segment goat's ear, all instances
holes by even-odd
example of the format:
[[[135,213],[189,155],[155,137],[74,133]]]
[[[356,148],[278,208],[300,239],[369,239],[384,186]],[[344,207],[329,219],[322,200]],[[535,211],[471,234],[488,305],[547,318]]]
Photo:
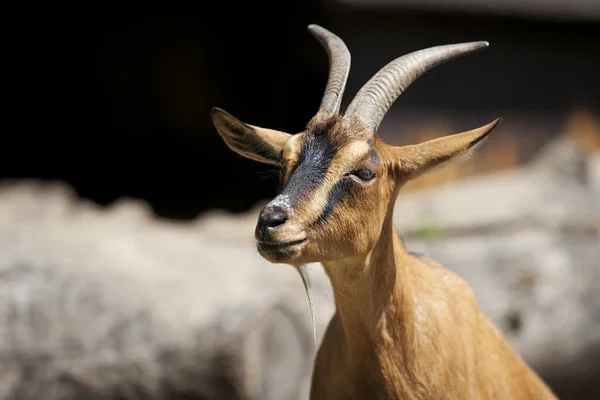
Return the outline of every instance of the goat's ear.
[[[487,125],[473,130],[427,141],[419,144],[393,148],[395,162],[404,176],[413,179],[437,167],[439,167],[449,162],[469,155],[477,146],[481,144],[501,121],[503,119],[499,118]]]
[[[212,120],[218,132],[230,149],[243,156],[256,161],[269,164],[277,164],[279,155],[282,149],[284,144],[292,135],[279,131],[262,128],[254,126],[244,123],[222,109],[217,108],[213,108],[211,114]]]

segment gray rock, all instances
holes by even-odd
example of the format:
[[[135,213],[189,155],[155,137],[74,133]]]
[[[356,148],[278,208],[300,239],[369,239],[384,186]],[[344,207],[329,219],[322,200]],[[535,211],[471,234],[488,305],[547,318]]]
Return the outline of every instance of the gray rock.
[[[177,225],[153,220],[146,209],[130,202],[121,203],[111,210],[102,211],[88,204],[79,204],[66,188],[27,183],[0,189],[0,382],[0,399],[37,399],[88,398],[161,399],[187,396],[205,399],[295,399],[307,385],[314,349],[307,303],[297,274],[289,267],[272,265],[261,259],[249,246],[240,247],[209,240],[192,225]]]

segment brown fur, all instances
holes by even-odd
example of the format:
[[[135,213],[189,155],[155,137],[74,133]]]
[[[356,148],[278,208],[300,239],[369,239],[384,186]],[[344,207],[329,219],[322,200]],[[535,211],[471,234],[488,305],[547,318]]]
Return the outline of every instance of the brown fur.
[[[282,143],[277,159],[267,161],[283,166],[283,187],[288,184],[304,142],[315,138],[310,135],[325,135],[336,151],[320,184],[295,200],[287,221],[269,235],[270,242],[283,243],[305,239],[283,252],[258,244],[259,252],[271,262],[298,265],[321,261],[333,285],[337,311],[330,323],[316,358],[310,399],[555,399],[547,386],[511,347],[491,321],[481,313],[472,291],[460,277],[428,258],[411,256],[405,249],[392,224],[393,205],[400,188],[410,179],[471,151],[493,130],[498,121],[477,129],[411,146],[399,147],[389,146],[373,136],[358,120],[339,116],[327,117],[318,114],[303,132],[295,135],[264,133],[258,127],[250,127],[248,133],[254,137],[268,136],[269,145]],[[331,188],[342,179],[350,179],[348,193],[340,200],[324,222],[318,220],[326,206]],[[230,117],[219,112],[217,129],[234,151],[244,155],[253,149],[234,145],[243,141],[230,139],[244,133],[228,130],[222,120]],[[347,175],[358,168],[368,168],[377,174],[374,180],[363,182]],[[376,163],[367,155],[374,148],[378,157]]]

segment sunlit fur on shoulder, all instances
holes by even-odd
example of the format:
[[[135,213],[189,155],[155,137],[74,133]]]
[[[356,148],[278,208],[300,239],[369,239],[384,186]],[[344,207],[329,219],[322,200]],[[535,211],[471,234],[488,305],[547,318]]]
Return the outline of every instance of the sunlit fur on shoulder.
[[[213,109],[212,118],[218,133],[234,152],[257,161],[278,166],[280,178],[278,195],[261,210],[255,230],[256,248],[264,258],[274,263],[290,264],[298,269],[310,294],[304,265],[315,262],[322,264],[333,285],[336,310],[324,336],[315,361],[310,399],[511,399],[556,399],[550,389],[512,348],[492,322],[480,311],[475,297],[466,282],[434,260],[407,252],[393,225],[393,208],[399,191],[407,181],[473,152],[499,124],[499,119],[476,129],[416,144],[399,147],[384,143],[377,135],[378,126],[394,101],[414,80],[433,67],[455,58],[486,48],[488,42],[475,42],[438,46],[414,52],[393,60],[373,76],[356,95],[343,114],[339,109],[350,66],[350,54],[341,38],[318,26],[310,25],[309,30],[327,50],[329,58],[329,78],[319,109],[302,132],[291,134],[244,123],[221,109]]]

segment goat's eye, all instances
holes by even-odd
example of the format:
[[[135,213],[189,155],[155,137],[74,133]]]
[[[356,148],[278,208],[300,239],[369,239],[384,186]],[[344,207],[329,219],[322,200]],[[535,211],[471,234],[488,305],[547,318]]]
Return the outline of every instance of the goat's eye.
[[[354,175],[364,181],[368,181],[372,180],[375,176],[375,173],[367,169],[358,169],[354,171],[353,170],[352,175]]]

